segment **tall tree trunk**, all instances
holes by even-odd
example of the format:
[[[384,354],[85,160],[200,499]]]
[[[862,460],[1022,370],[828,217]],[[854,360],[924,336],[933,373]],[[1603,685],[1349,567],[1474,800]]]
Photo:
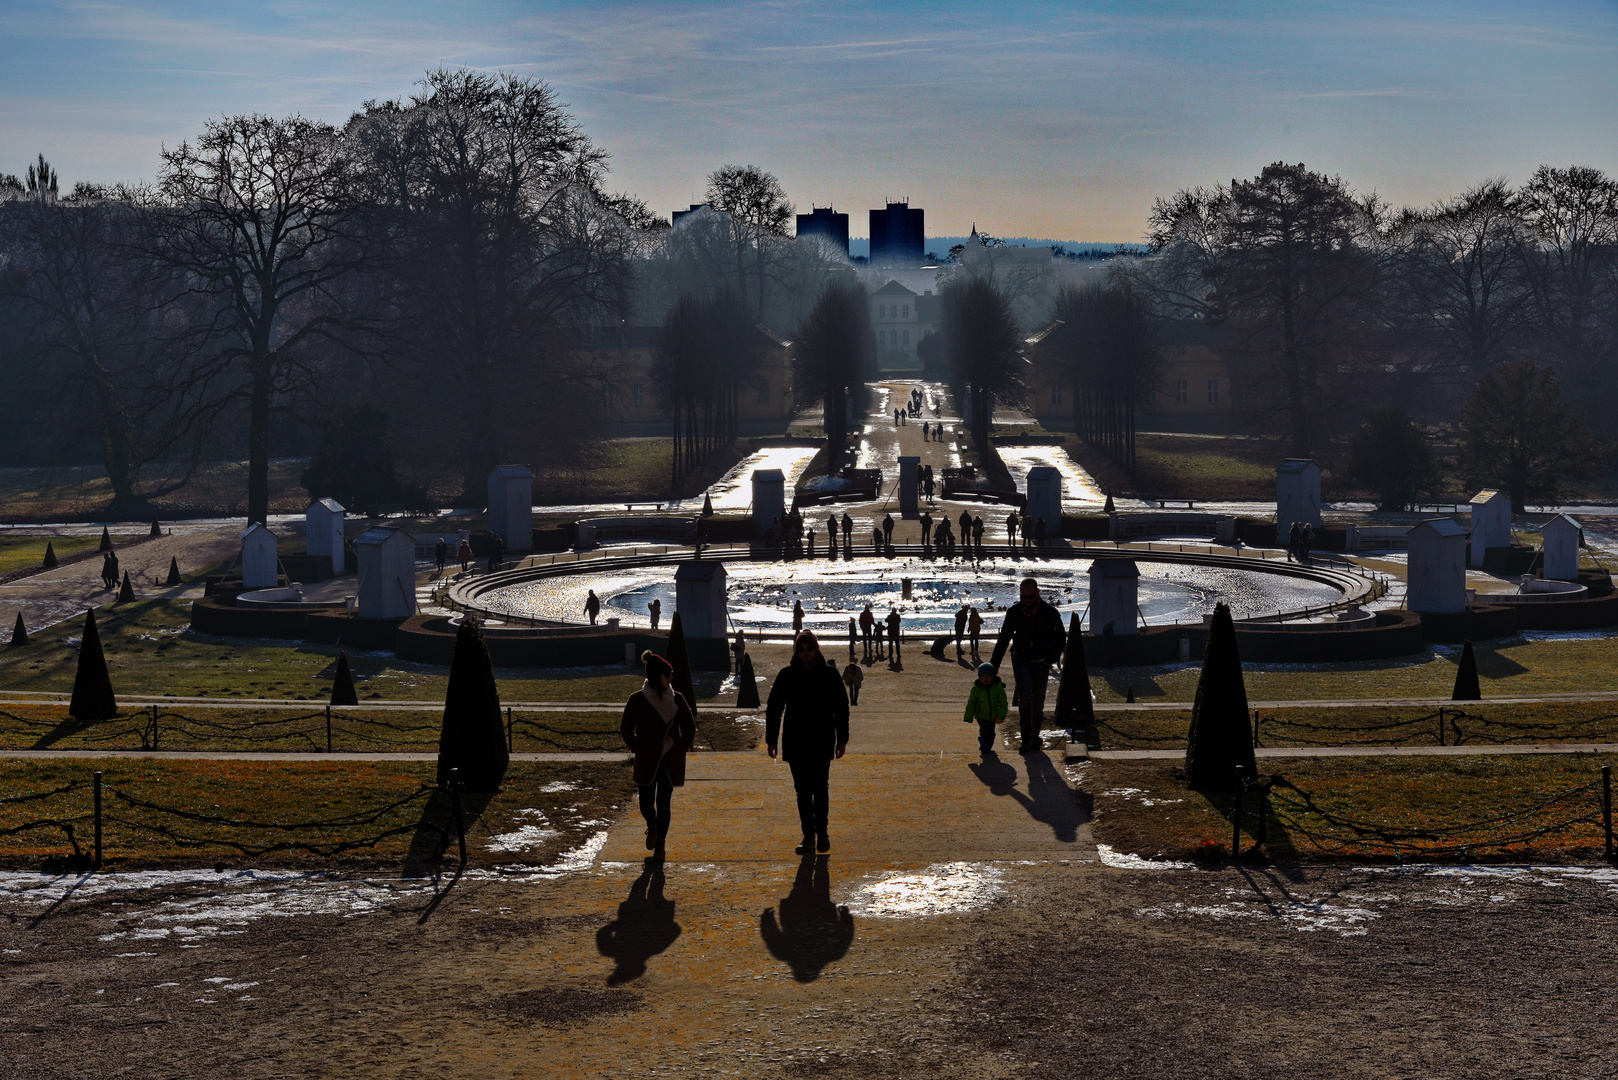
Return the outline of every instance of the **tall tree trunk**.
[[[268,357],[253,363],[250,400],[248,463],[248,501],[247,514],[249,523],[267,524],[269,495],[268,468],[270,437],[271,371]]]

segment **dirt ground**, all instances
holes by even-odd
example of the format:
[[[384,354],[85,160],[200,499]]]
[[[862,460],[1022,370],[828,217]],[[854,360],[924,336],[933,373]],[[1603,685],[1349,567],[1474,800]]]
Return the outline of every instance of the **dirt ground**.
[[[731,871],[673,864],[659,877],[634,864],[547,882],[462,881],[446,894],[429,887],[300,882],[226,887],[240,899],[206,922],[184,917],[220,903],[218,884],[176,884],[37,907],[10,903],[0,930],[8,1037],[0,1046],[0,1070],[9,1077],[322,1076],[756,1076],[1557,1077],[1613,1075],[1614,880],[1565,873],[1127,870],[1080,861],[998,865],[994,899],[970,912],[909,919],[862,910],[855,881],[834,854],[799,870],[791,860]],[[324,892],[330,909],[276,916],[274,894]]]

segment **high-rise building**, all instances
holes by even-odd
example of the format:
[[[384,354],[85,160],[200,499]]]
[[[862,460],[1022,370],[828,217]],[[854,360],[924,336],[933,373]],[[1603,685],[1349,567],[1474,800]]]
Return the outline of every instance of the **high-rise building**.
[[[683,218],[690,214],[707,208],[707,204],[690,204],[689,210],[674,210],[671,215],[671,225],[678,225]]]
[[[924,211],[919,208],[912,209],[907,202],[887,202],[885,209],[869,211],[870,266],[913,266],[922,264],[925,253]]]
[[[838,245],[846,256],[849,249],[849,215],[845,213],[837,213],[830,207],[822,208],[814,207],[811,214],[796,214],[796,234],[800,237],[810,235],[822,235]]]

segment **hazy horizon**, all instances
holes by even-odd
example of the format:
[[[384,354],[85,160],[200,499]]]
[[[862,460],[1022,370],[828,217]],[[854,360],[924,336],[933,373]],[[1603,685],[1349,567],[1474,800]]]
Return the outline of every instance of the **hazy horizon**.
[[[19,172],[42,151],[67,182],[151,179],[162,147],[196,136],[207,118],[236,112],[301,113],[339,124],[368,99],[401,97],[429,67],[499,68],[548,80],[612,161],[611,188],[636,193],[662,214],[700,199],[706,174],[725,162],[757,164],[775,173],[798,208],[830,204],[864,209],[889,194],[929,209],[929,226],[961,236],[976,222],[1006,235],[1140,238],[1154,197],[1256,173],[1272,160],[1301,161],[1398,205],[1427,205],[1494,175],[1522,183],[1537,164],[1618,166],[1618,4],[1604,0],[1539,5],[1442,1],[1416,6],[1371,2],[1222,5],[1085,3],[1056,7],[1013,0],[986,17],[968,4],[612,4],[494,2],[467,8],[362,0],[340,7],[299,2],[238,8],[175,0],[104,6],[46,0],[13,0],[0,10],[0,172]]]

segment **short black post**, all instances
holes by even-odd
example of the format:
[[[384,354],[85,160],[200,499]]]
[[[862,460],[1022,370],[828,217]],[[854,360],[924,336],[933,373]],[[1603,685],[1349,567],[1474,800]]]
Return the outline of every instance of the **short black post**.
[[[1236,784],[1234,793],[1233,836],[1231,852],[1233,861],[1239,860],[1241,851],[1240,840],[1243,809],[1244,770],[1242,766],[1236,766]]]
[[[158,748],[159,706],[155,703],[151,706],[152,712],[152,717],[151,721],[152,731],[152,748],[155,752]]]
[[[95,772],[95,870],[100,870],[100,772]],[[1612,829],[1607,829],[1607,850],[1609,856],[1612,851]]]
[[[1445,719],[1445,709],[1441,705],[1438,712],[1438,739],[1440,747],[1446,745],[1444,725]]]
[[[325,708],[326,744],[326,751],[329,755],[332,751],[332,715],[330,703]]]
[[[1267,819],[1269,815],[1269,784],[1264,784],[1259,787],[1258,819],[1255,834],[1255,849],[1262,849],[1267,842]]]
[[[449,783],[455,826],[458,840],[460,863],[464,866],[467,860],[461,793],[462,787],[458,773],[458,768],[450,768]]]
[[[506,730],[508,745],[508,755],[513,749],[513,727],[512,710],[510,706],[506,707]]]
[[[1253,745],[1256,749],[1261,746],[1259,726],[1260,724],[1260,715],[1258,709],[1254,709],[1253,718]]]
[[[1601,770],[1603,790],[1602,796],[1605,839],[1605,856],[1610,862],[1614,856],[1614,848],[1612,819],[1611,766],[1603,766]]]

